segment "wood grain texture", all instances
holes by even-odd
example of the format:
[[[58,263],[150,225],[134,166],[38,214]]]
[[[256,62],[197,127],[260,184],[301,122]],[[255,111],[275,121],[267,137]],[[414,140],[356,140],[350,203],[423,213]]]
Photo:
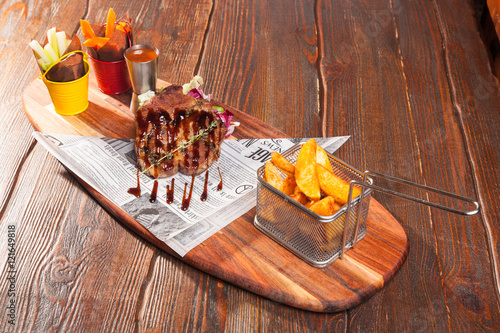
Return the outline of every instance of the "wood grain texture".
[[[465,67],[467,57],[472,56],[479,61],[487,61],[485,50],[479,41],[479,32],[475,29],[463,29],[462,23],[465,17],[469,18],[469,24],[474,24],[474,10],[470,4],[457,1],[453,4],[425,6],[409,9],[424,10],[434,14],[429,21],[429,30],[436,30],[440,32],[441,40],[436,40],[432,45],[440,52],[436,54],[436,65],[429,61],[427,76],[430,82],[435,82],[426,94],[414,94],[415,98],[411,99],[412,108],[416,110],[426,101],[433,100],[431,92],[446,89],[450,92],[450,98],[435,99],[437,112],[426,116],[425,121],[416,112],[415,129],[416,137],[422,151],[422,178],[424,182],[454,192],[477,198],[481,201],[481,190],[477,188],[477,171],[472,160],[469,138],[463,127],[463,118],[467,112],[458,105],[455,90],[456,85],[467,79],[462,73],[453,73],[449,63],[458,61]],[[473,331],[495,331],[500,323],[491,313],[500,313],[499,298],[484,297],[490,293],[498,295],[498,282],[494,281],[495,274],[482,274],[477,272],[477,266],[491,266],[497,259],[485,253],[491,254],[491,244],[487,238],[489,221],[483,215],[465,219],[440,212],[429,211],[430,222],[434,231],[440,272],[450,319],[449,330],[454,331],[462,329]],[[415,68],[418,61],[408,43],[401,42],[402,57],[406,68]],[[417,21],[404,17],[396,21],[402,31],[412,31],[417,25]],[[497,108],[487,109],[493,105],[488,102],[483,110],[486,114],[495,115],[491,120],[499,120]],[[415,71],[404,70],[413,76],[409,83],[409,89],[415,91],[417,87]],[[460,48],[465,52],[451,53],[457,46],[454,41],[461,36]],[[494,206],[481,202],[484,212],[495,210]],[[487,68],[483,64],[477,67],[477,71],[484,73]],[[478,53],[468,55],[466,51],[469,47]],[[496,105],[499,94],[490,97]],[[497,165],[500,157],[497,153],[494,159]],[[479,142],[482,136],[487,133],[477,133]],[[403,4],[402,13],[408,8]],[[475,321],[478,317],[483,319],[479,322]],[[482,121],[479,117],[473,121]],[[488,126],[482,126],[488,132]],[[467,91],[464,84],[462,91]],[[478,254],[477,249],[483,249]]]
[[[214,6],[210,28],[207,35],[198,73],[207,79],[206,87],[222,102],[257,118],[287,134],[292,134],[296,137],[314,137],[321,136],[318,104],[317,35],[313,1],[296,1],[286,2],[276,1],[266,2],[244,1],[235,3],[217,1]]]
[[[379,171],[466,196],[480,198],[474,179],[474,170],[458,111],[453,96],[453,84],[448,73],[449,50],[454,50],[458,45],[448,45],[451,39],[444,34],[443,26],[450,27],[455,36],[462,36],[461,51],[466,48],[481,49],[478,32],[451,27],[454,18],[474,17],[469,4],[455,4],[461,14],[448,12],[442,17],[442,11],[449,7],[437,2],[428,4],[400,2],[378,3],[361,1],[348,4],[321,2],[322,40],[343,39],[343,44],[328,44],[321,55],[325,99],[327,128],[332,135],[352,134],[353,138],[344,148],[342,158],[357,166],[365,161],[367,169]],[[378,328],[388,325],[402,331],[417,330],[425,322],[432,322],[436,331],[480,330],[485,331],[494,330],[496,320],[491,314],[498,311],[498,299],[484,296],[496,291],[496,283],[491,274],[481,275],[476,270],[478,266],[492,266],[492,258],[485,255],[495,247],[490,245],[480,217],[466,218],[456,216],[376,195],[384,203],[391,206],[396,217],[402,221],[412,243],[409,265],[402,270],[401,277],[387,288],[398,291],[399,296],[388,301],[384,297],[375,298],[352,311],[351,327],[357,328],[376,323]],[[415,314],[412,319],[404,315],[409,308]],[[425,14],[428,19],[424,23],[416,12]],[[421,197],[430,196],[425,193],[413,193]],[[457,52],[451,59],[457,59],[461,56]],[[374,316],[356,315],[368,312]],[[462,37],[476,33],[475,37]],[[469,283],[464,284],[465,275]]]
[[[92,19],[97,11],[107,12],[109,2],[103,5],[90,2],[87,8],[78,2],[62,3],[41,1],[22,3],[9,1],[1,3],[2,9],[0,55],[4,69],[0,75],[2,113],[0,114],[2,127],[2,167],[2,207],[1,220],[2,232],[10,223],[27,228],[34,232],[17,233],[18,247],[25,250],[18,252],[17,260],[23,268],[18,274],[17,314],[15,331],[71,331],[75,332],[110,331],[132,331],[140,328],[137,319],[139,315],[138,308],[144,301],[143,285],[153,281],[149,279],[156,257],[163,257],[150,245],[121,227],[122,232],[111,238],[102,237],[106,246],[112,246],[114,251],[102,252],[99,243],[89,243],[87,247],[71,246],[73,238],[84,237],[88,239],[87,232],[78,226],[78,221],[83,220],[86,230],[99,229],[101,224],[114,221],[86,192],[73,181],[71,186],[59,186],[54,177],[71,177],[51,158],[32,149],[35,145],[31,137],[32,127],[22,110],[21,97],[24,87],[39,74],[27,45],[31,37],[42,41],[46,31],[57,21],[57,27],[71,33],[78,31],[80,17]],[[91,272],[81,278],[67,281],[64,290],[56,297],[51,296],[62,285],[46,279],[50,274],[43,273],[43,279],[55,286],[48,290],[39,281],[44,264],[55,266],[65,274],[75,259],[80,261],[79,271]],[[185,285],[184,278],[171,281],[171,288],[180,292],[171,307],[178,307],[181,297],[186,309],[198,308],[198,302],[204,305],[209,296],[207,292],[199,291],[196,299],[186,287],[186,296],[182,292]],[[195,331],[199,329],[199,318],[203,318],[204,313],[179,311],[165,324],[172,328],[179,327],[190,320]],[[196,279],[205,274],[174,259],[169,272],[183,274],[189,273]],[[45,194],[35,201],[39,193],[30,192],[29,185],[37,174]],[[62,264],[52,263],[54,257],[47,257],[57,244],[62,258],[70,258]],[[52,230],[56,217],[46,211],[62,214],[60,227],[57,233],[46,233],[39,230]],[[6,238],[0,240],[2,264],[1,280],[5,281],[5,262]],[[185,56],[183,65],[190,69],[195,66],[200,45],[193,52],[194,57]],[[84,261],[78,258],[96,258],[109,261],[107,265],[93,266],[92,262]],[[13,331],[3,316],[0,322],[0,331]],[[190,33],[184,46],[189,46],[194,35],[203,36],[203,31]],[[2,307],[8,300],[3,283],[1,293]],[[219,331],[210,321],[205,326],[208,331]],[[128,258],[145,259],[140,263],[127,260],[122,254],[128,254]],[[63,200],[48,200],[54,192]],[[31,201],[35,207],[27,211],[25,202]],[[129,12],[136,17],[141,9],[137,7]],[[157,27],[165,26],[164,21],[155,21]],[[186,4],[178,4],[180,14]],[[93,213],[83,214],[79,220],[79,213],[87,211]],[[189,20],[183,20],[187,23],[183,30],[189,28]],[[185,71],[184,76],[188,79],[191,74]],[[21,181],[25,172],[28,180]],[[173,67],[170,71],[174,75],[177,69]],[[198,283],[190,290],[197,291]],[[216,313],[217,309],[211,309],[207,312]],[[149,3],[155,9],[159,4]],[[104,286],[96,291],[95,285]],[[29,169],[23,168],[29,161]],[[32,211],[43,210],[39,214]],[[153,301],[159,303],[156,296]],[[59,242],[64,237],[67,241]],[[131,294],[129,288],[135,289]]]
[[[469,165],[473,175],[473,183],[483,208],[481,216],[485,232],[485,236],[497,299],[497,310],[500,302],[500,227],[497,222],[499,215],[498,211],[499,207],[498,198],[500,194],[499,187],[493,184],[498,184],[500,180],[498,169],[500,165],[500,150],[493,147],[492,143],[500,138],[498,129],[500,122],[500,114],[497,109],[500,101],[500,93],[498,80],[494,76],[487,62],[487,53],[483,46],[477,42],[478,31],[464,29],[460,15],[453,11],[453,4],[436,9],[445,45],[445,63],[447,69],[454,114],[456,114],[463,138]],[[479,59],[477,68],[473,70],[464,64],[469,63],[470,59]],[[457,42],[466,45],[471,45],[472,50],[465,48],[463,52],[455,46]],[[454,19],[447,25],[444,18],[451,15]],[[471,7],[464,7],[464,15],[471,12]],[[466,71],[459,69],[466,66]]]
[[[243,288],[281,303],[312,311],[327,312],[335,312],[350,308],[367,299],[391,280],[403,263],[408,253],[409,246],[405,232],[391,215],[374,200],[370,206],[371,212],[368,217],[367,237],[353,250],[347,252],[345,259],[336,261],[326,269],[316,269],[303,262],[257,230],[253,225],[255,209],[244,215],[192,250],[181,260],[214,276]],[[23,98],[26,113],[36,129],[45,132],[49,129],[58,128],[58,133],[71,134],[114,136],[121,138],[134,138],[134,121],[129,117],[130,111],[114,107],[112,103],[104,101],[114,99],[99,93],[95,79],[91,76],[89,88],[89,107],[84,113],[74,116],[62,116],[52,113],[49,118],[44,117],[49,111],[43,106],[50,101],[43,99],[48,95],[40,78],[33,81],[26,89]],[[86,189],[110,212],[127,226],[139,235],[169,253],[178,257],[174,251],[157,239],[136,221],[92,188],[79,179]],[[277,137],[285,135],[257,119],[230,108],[235,115],[234,120],[242,123],[233,135],[237,138]],[[159,81],[158,86],[166,86],[167,82]],[[112,122],[102,121],[109,118]],[[66,131],[66,126],[73,127]]]
[[[419,165],[423,158],[420,154],[422,149],[415,137],[414,119],[419,110],[412,108],[407,91],[407,81],[398,44],[398,34],[394,22],[395,8],[389,3],[361,2],[339,3],[320,2],[328,8],[322,11],[324,40],[339,39],[344,43],[326,45],[322,57],[322,65],[325,99],[327,130],[333,135],[351,134],[352,138],[343,149],[341,155],[344,160],[363,169],[378,171],[420,183],[424,183]],[[443,318],[446,314],[446,300],[438,274],[428,273],[438,269],[439,261],[430,244],[434,244],[434,236],[427,208],[391,197],[374,195],[384,203],[390,206],[407,230],[412,246],[411,263],[401,271],[401,276],[388,287],[396,296],[386,300],[382,295],[350,312],[349,326],[354,329],[370,325],[375,328],[392,327],[397,331],[413,331],[421,327],[423,316],[435,331],[446,331],[448,323]],[[412,46],[417,57],[421,48]],[[413,313],[411,317],[406,315],[407,311]],[[410,42],[419,41],[415,36]],[[359,316],[362,312],[370,315]],[[409,191],[401,187],[396,189]]]
[[[147,266],[141,265],[142,269],[130,271],[130,268],[139,265],[136,261],[149,262],[153,251],[140,239],[132,240],[125,229],[118,227],[105,211],[93,200],[89,199],[77,184],[51,156],[38,146],[27,160],[20,173],[15,195],[17,200],[9,202],[8,213],[3,216],[2,231],[9,225],[16,225],[17,308],[18,324],[15,331],[33,330],[38,331],[48,331],[55,330],[70,331],[72,327],[78,330],[106,329],[115,325],[118,330],[125,331],[133,328],[133,318],[123,313],[123,321],[117,322],[113,320],[117,315],[106,299],[120,305],[114,309],[124,309],[131,316],[130,308],[135,308],[141,281],[147,273]],[[52,177],[40,174],[35,166],[39,161],[43,161]],[[52,223],[26,223],[37,219],[47,220]],[[10,331],[6,321],[2,321],[2,331]],[[94,309],[86,313],[88,317],[75,315],[87,309]],[[118,292],[113,295],[103,296],[111,289]],[[6,305],[8,298],[3,297],[2,306]],[[52,209],[56,206],[64,206],[66,209]],[[29,319],[22,321],[18,319],[24,317]]]
[[[87,2],[39,1],[5,1],[0,4],[0,128],[0,208],[0,307],[5,306],[5,227],[14,223],[24,230],[17,239],[22,245],[17,259],[22,265],[19,286],[18,331],[62,331],[85,332],[114,330],[149,332],[178,331],[202,332],[296,331],[305,332],[338,331],[493,331],[499,326],[498,267],[499,240],[498,222],[499,117],[498,82],[492,75],[468,0],[458,1],[435,0],[422,3],[393,0],[359,1],[283,1],[271,3],[204,1],[132,2],[91,0]],[[108,251],[112,284],[99,280],[108,276],[105,269],[83,260],[76,271],[80,278],[66,284],[47,279],[50,285],[63,287],[58,295],[39,283],[43,265],[62,268],[56,276],[75,274],[70,264],[47,258],[54,248],[72,264],[79,258],[100,258],[103,244],[87,232],[116,222],[50,157],[31,138],[32,128],[22,109],[22,89],[39,74],[27,45],[31,38],[42,40],[47,29],[54,25],[69,32],[79,32],[79,18],[103,21],[110,6],[120,15],[127,10],[138,28],[137,41],[148,41],[160,49],[160,76],[171,82],[186,82],[194,73],[202,73],[216,98],[270,124],[291,136],[304,136],[349,134],[353,137],[339,152],[340,157],[360,169],[367,168],[456,191],[480,199],[483,209],[480,217],[473,217],[470,223],[383,195],[375,195],[403,224],[413,245],[408,260],[391,284],[358,307],[335,314],[312,313],[285,306],[216,279],[151,246],[131,232],[115,233],[116,237],[104,239],[118,247]],[[88,243],[72,246],[71,240],[87,234]],[[140,288],[139,293],[126,297],[127,284]],[[0,331],[11,331],[1,316]],[[150,262],[131,260],[136,252]],[[135,251],[127,259],[120,254],[130,250],[129,243]],[[110,286],[93,293],[93,284]],[[33,190],[33,179],[46,190]],[[122,260],[135,266],[123,271]]]
[[[419,151],[411,136],[411,114],[408,110],[404,83],[389,3],[371,3],[363,1],[358,3],[322,2],[318,10],[321,15],[323,40],[342,40],[342,44],[326,44],[321,57],[325,97],[324,104],[327,111],[324,120],[331,135],[351,134],[352,138],[340,153],[343,159],[360,168],[377,171],[415,181],[420,181],[407,175],[418,170],[418,156],[411,153]],[[420,326],[418,321],[400,313],[408,311],[418,316],[420,311],[426,314],[428,322],[435,324],[437,331],[444,330],[445,322],[440,319],[446,311],[437,276],[422,271],[418,264],[425,259],[425,267],[437,267],[437,260],[429,245],[432,233],[426,222],[425,208],[403,202],[396,198],[374,195],[390,207],[405,226],[412,244],[411,263],[401,271],[401,275],[389,287],[395,296],[388,300],[381,296],[350,312],[349,326],[355,329],[369,324],[373,327],[392,327],[400,331],[410,331]],[[370,314],[360,317],[359,312]],[[406,174],[401,173],[400,169],[405,170]]]
[[[50,7],[42,2],[24,2],[6,1],[1,3],[0,30],[0,63],[2,64],[0,106],[4,111],[0,113],[0,123],[6,135],[2,135],[0,141],[2,147],[0,151],[2,172],[0,176],[0,211],[3,211],[18,177],[17,172],[34,145],[33,139],[31,139],[31,126],[22,113],[21,100],[22,91],[25,85],[34,78],[33,74],[36,68],[32,53],[29,49],[28,44],[31,38],[41,40],[45,37],[46,31],[49,27],[47,18],[59,21],[59,28],[72,32],[75,28],[70,16],[77,16],[83,13],[81,9],[69,6],[60,6],[69,16],[66,16],[59,12],[51,12]]]
[[[498,38],[500,38],[500,11],[499,13],[500,7],[500,1],[496,0],[487,0],[486,2],[488,9],[489,14],[494,25],[497,37]]]

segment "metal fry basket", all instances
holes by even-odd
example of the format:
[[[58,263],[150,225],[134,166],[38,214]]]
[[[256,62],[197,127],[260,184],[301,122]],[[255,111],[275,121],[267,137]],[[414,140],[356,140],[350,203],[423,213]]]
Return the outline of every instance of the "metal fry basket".
[[[344,248],[351,248],[357,235],[357,241],[366,235],[366,221],[372,189],[366,190],[363,196],[359,196],[352,201],[351,207],[352,213],[346,226],[347,204],[333,215],[329,216],[320,216],[272,186],[263,179],[265,165],[256,172],[258,177],[256,213],[254,224],[258,229],[296,255],[315,267],[326,267],[339,257]],[[337,158],[328,154],[331,165],[335,174],[347,182],[354,180],[362,182],[364,174]],[[296,145],[282,155],[295,165],[295,163],[302,145]],[[344,233],[347,241],[343,247]],[[356,228],[356,222],[359,216],[358,228]]]
[[[257,192],[256,215],[254,221],[254,226],[275,241],[311,265],[320,268],[328,266],[346,251],[351,248],[366,235],[366,225],[371,195],[374,190],[397,196],[461,215],[475,215],[479,210],[479,204],[474,200],[419,184],[374,172],[367,171],[363,173],[328,153],[329,160],[335,175],[350,183],[349,201],[332,216],[320,216],[306,207],[272,186],[263,179],[265,166],[258,169],[257,174]],[[463,201],[475,206],[470,211],[463,211],[427,201],[374,185],[371,177],[376,177],[430,191],[446,197]],[[287,159],[294,164],[302,146],[298,144],[282,154]],[[361,189],[360,195],[352,200],[352,192],[355,185]]]

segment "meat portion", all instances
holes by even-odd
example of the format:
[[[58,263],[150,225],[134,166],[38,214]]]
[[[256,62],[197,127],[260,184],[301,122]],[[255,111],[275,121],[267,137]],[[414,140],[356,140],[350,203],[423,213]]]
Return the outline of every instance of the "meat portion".
[[[159,93],[137,111],[136,118],[136,141],[135,145],[137,160],[141,170],[147,169],[150,175],[156,178],[169,177],[179,172],[188,175],[197,175],[208,169],[220,153],[220,146],[225,138],[226,128],[223,122],[214,112],[212,103],[183,94],[181,86],[169,86]]]

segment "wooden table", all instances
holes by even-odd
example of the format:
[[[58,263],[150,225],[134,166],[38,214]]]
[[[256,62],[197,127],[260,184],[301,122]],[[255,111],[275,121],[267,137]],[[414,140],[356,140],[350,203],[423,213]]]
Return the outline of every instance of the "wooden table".
[[[137,3],[127,2],[2,2],[0,24],[1,101],[0,128],[0,309],[0,331],[75,332],[260,331],[437,331],[497,331],[500,326],[500,287],[499,283],[500,219],[500,93],[483,46],[471,1],[290,1],[268,2],[173,1]],[[160,48],[160,77],[169,82],[186,83],[195,73],[205,77],[205,89],[223,102],[256,117],[292,137],[352,135],[337,156],[358,168],[378,171],[480,200],[482,211],[474,217],[457,216],[381,194],[374,195],[402,224],[410,238],[411,250],[405,265],[391,283],[369,300],[352,309],[334,314],[313,313],[282,305],[233,286],[204,273],[167,254],[134,234],[107,213],[51,155],[31,138],[32,127],[23,111],[21,100],[24,87],[39,74],[28,44],[31,38],[43,41],[46,30],[52,26],[79,35],[79,18],[103,23],[110,5],[119,15],[128,11],[136,28],[136,42],[148,42]],[[9,288],[9,232],[15,227],[15,326],[8,324]]]

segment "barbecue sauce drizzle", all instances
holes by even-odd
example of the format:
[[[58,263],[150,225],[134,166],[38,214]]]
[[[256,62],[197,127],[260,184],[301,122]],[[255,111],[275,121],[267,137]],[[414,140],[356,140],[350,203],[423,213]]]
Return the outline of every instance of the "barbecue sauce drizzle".
[[[164,159],[160,162],[156,162],[167,153],[172,151],[177,148],[179,130],[181,125],[184,133],[189,133],[192,125],[192,130],[195,134],[207,128],[216,118],[213,113],[200,112],[195,110],[173,109],[172,116],[164,109],[155,105],[155,112],[149,112],[144,116],[137,115],[137,131],[142,134],[138,142],[136,140],[136,147],[139,151],[146,150],[149,158],[144,160],[146,169],[154,165],[163,171],[168,172],[174,168],[174,163],[173,159]],[[196,170],[199,166],[200,162],[204,163],[208,163],[208,155],[216,139],[215,135],[217,130],[213,129],[208,133],[206,138],[197,140],[183,152],[184,157],[183,166],[190,170]],[[155,175],[154,167],[150,172]],[[142,148],[140,142],[145,142]],[[219,128],[218,132],[220,137],[221,132]],[[215,158],[218,159],[217,153]]]
[[[217,167],[219,173],[220,179],[220,181],[217,187],[217,191],[221,191],[223,187],[223,182],[221,173],[219,167]]]
[[[186,197],[186,193],[187,183],[185,183],[184,191],[183,196],[181,208],[181,210],[185,211],[189,208],[190,202],[192,195],[192,191],[195,177],[193,174],[192,179],[190,189],[188,197]]]
[[[197,112],[193,112],[196,105],[191,109],[179,109],[175,108],[171,114],[160,105],[153,102],[154,112],[150,111],[143,115],[139,113],[136,117],[138,133],[142,133],[140,138],[136,142],[136,149],[140,152],[146,151],[150,157],[145,160],[145,167],[148,168],[156,164],[156,167],[166,172],[174,168],[174,161],[171,159],[165,159],[160,162],[156,162],[168,152],[176,150],[180,125],[184,133],[189,132],[191,125],[193,133],[198,133],[208,127],[216,118],[213,113]],[[184,159],[184,167],[191,170],[197,169],[200,163],[208,163],[208,154],[210,150],[214,148],[214,144],[217,131],[219,138],[218,142],[222,133],[219,128],[219,131],[213,130],[207,133],[206,137],[196,141],[190,146],[183,151]],[[181,209],[186,211],[189,207],[194,181],[193,175],[188,197],[186,199],[187,182],[185,185]],[[173,178],[170,188],[167,184],[167,190],[166,203],[171,204],[174,200],[174,180]],[[128,189],[128,193],[132,194],[137,197],[141,195],[139,177],[139,170],[137,170],[137,187]],[[158,184],[156,179],[150,197],[150,203],[156,202]],[[208,169],[205,176],[204,191],[200,199],[206,201],[208,194],[207,184],[208,178]],[[218,191],[222,190],[223,184],[220,170],[218,167],[221,180],[217,187]],[[158,172],[154,169],[150,171],[153,176]],[[215,159],[218,160],[218,152],[215,152]]]
[[[208,194],[208,176],[209,174],[208,169],[205,174],[204,189],[202,194],[200,198],[201,201],[203,202],[207,200]]]
[[[173,178],[172,177],[171,184],[166,186],[167,191],[166,196],[166,200],[167,204],[172,204],[174,200],[174,183],[175,179]]]
[[[139,197],[141,194],[140,182],[139,175],[139,169],[137,169],[137,187],[133,188],[129,188],[127,192],[130,194],[134,195],[135,197]]]
[[[152,191],[150,197],[149,201],[152,203],[156,202],[157,194],[158,185],[158,181],[156,180],[155,179]]]

